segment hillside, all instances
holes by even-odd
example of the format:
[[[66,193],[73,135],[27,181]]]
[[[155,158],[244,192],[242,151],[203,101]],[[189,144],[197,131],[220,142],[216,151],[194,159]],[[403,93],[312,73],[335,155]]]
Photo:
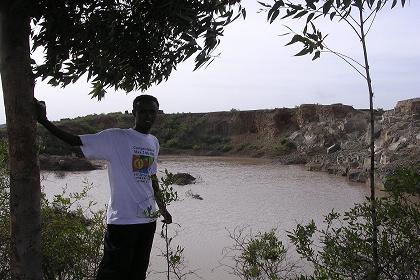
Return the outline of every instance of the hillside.
[[[244,111],[232,110],[228,112],[160,114],[152,131],[160,141],[162,154],[221,155],[260,157],[271,157],[277,161],[287,164],[306,164],[308,169],[326,171],[330,173],[343,175],[354,181],[363,182],[367,179],[367,171],[369,159],[369,118],[367,110],[357,110],[350,106],[339,104],[327,105],[305,104],[295,108],[282,108],[267,110]],[[375,141],[375,157],[379,176],[382,177],[399,166],[420,166],[420,98],[398,102],[393,110],[376,112]],[[134,119],[131,114],[111,113],[61,120],[55,124],[75,134],[93,133],[111,127],[129,128],[133,126]],[[67,145],[48,133],[44,128],[39,127],[40,151],[43,155],[80,156],[80,150]]]

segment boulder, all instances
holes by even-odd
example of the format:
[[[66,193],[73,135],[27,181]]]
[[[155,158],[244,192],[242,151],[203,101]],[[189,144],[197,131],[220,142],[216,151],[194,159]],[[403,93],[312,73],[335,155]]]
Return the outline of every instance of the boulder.
[[[395,152],[407,146],[408,144],[407,138],[403,137],[402,137],[398,139],[399,140],[389,145],[388,149],[391,151]]]
[[[368,177],[366,172],[361,169],[350,169],[348,172],[347,176],[348,180],[352,182],[365,183]]]
[[[186,185],[195,183],[196,178],[191,175],[187,173],[176,173],[178,174],[174,174],[173,178],[174,180],[174,184],[179,185]]]

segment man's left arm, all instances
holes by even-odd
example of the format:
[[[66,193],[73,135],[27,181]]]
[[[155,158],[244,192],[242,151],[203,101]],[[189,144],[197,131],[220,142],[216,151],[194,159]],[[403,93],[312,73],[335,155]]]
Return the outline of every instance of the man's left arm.
[[[152,174],[154,175],[151,175],[152,183],[152,185],[154,192],[155,199],[158,206],[160,212],[164,219],[163,222],[167,224],[168,224],[172,223],[172,218],[171,214],[167,211],[166,206],[163,200],[161,192],[159,188],[159,182],[157,177],[156,174]]]

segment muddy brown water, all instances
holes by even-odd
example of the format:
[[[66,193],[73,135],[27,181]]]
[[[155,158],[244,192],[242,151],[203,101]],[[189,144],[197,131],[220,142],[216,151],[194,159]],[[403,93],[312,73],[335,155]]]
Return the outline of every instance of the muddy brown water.
[[[220,267],[224,248],[232,244],[232,240],[228,238],[229,231],[246,226],[246,231],[258,232],[267,231],[275,227],[281,239],[287,244],[286,230],[291,230],[298,223],[307,222],[313,219],[318,223],[322,222],[324,216],[332,209],[342,211],[351,207],[354,203],[362,201],[370,192],[365,185],[350,183],[343,178],[329,175],[325,173],[307,171],[301,166],[286,166],[275,164],[266,159],[233,158],[219,157],[196,157],[164,156],[160,158],[159,167],[160,173],[166,169],[174,173],[187,172],[198,179],[194,185],[175,186],[181,200],[174,203],[168,207],[176,224],[171,227],[178,232],[173,242],[185,248],[185,259],[189,269],[194,270],[204,280],[239,279],[229,274],[224,267]],[[80,190],[84,181],[88,181],[94,185],[89,198],[97,202],[96,208],[102,208],[107,203],[109,194],[107,174],[107,170],[90,171],[60,174],[47,172],[42,173],[44,190],[49,197],[60,192],[62,187],[66,185],[69,192]],[[152,280],[164,279],[164,274],[155,273],[165,269],[163,257],[158,256],[164,248],[164,241],[159,237],[160,225],[158,227],[150,267],[152,272],[148,278]],[[190,193],[201,195],[202,200],[191,198]],[[196,279],[192,276],[186,279]]]

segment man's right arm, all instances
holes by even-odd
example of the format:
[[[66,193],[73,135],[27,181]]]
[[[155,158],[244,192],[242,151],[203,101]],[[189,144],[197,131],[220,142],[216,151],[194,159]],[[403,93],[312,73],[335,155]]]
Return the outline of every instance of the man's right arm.
[[[81,146],[83,145],[81,140],[79,136],[78,135],[74,135],[65,131],[58,127],[50,121],[48,119],[46,115],[46,108],[45,103],[34,98],[35,110],[37,121],[41,124],[49,131],[54,135],[63,141],[73,146]]]

